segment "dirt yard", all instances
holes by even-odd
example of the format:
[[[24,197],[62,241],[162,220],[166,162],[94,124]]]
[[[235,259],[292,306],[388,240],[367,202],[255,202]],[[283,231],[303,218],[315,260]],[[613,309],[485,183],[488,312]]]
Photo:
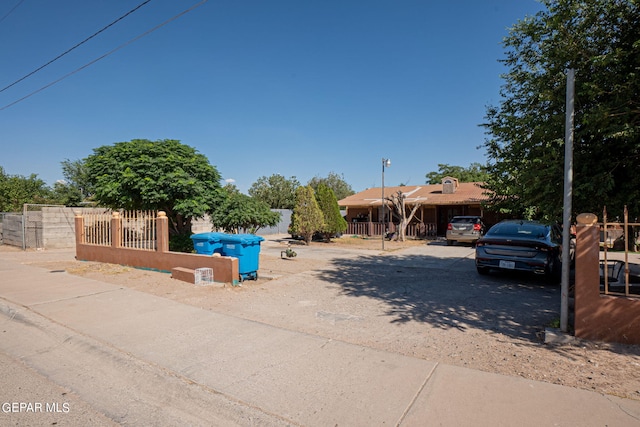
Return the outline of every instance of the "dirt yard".
[[[491,329],[451,323],[446,327],[420,319],[404,317],[400,314],[391,312],[382,299],[345,291],[343,286],[330,280],[337,266],[317,254],[327,251],[335,253],[350,252],[355,259],[361,256],[374,257],[380,253],[381,241],[344,237],[332,243],[312,243],[311,247],[291,246],[298,254],[296,258],[283,259],[277,255],[280,249],[287,249],[284,242],[270,244],[282,246],[264,250],[260,257],[260,278],[256,281],[244,281],[241,286],[220,285],[198,286],[172,279],[169,274],[106,264],[73,261],[38,261],[40,266],[123,286],[210,310],[298,331],[433,361],[594,391],[601,393],[640,400],[640,347],[576,341],[570,344],[544,344],[544,324],[538,325],[537,332],[529,337],[516,336]],[[425,245],[424,241],[384,242],[387,255],[412,245]]]

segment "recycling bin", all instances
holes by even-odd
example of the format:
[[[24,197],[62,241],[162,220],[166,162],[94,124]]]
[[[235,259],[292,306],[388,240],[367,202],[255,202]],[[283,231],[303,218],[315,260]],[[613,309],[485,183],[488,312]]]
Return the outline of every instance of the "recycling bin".
[[[263,237],[251,234],[221,234],[219,236],[222,247],[222,255],[229,256],[238,258],[240,281],[250,278],[256,280],[258,277],[259,262],[260,246],[260,242],[264,241]]]
[[[221,236],[223,233],[206,232],[208,233],[203,233],[193,234],[191,237],[193,244],[195,250],[197,254],[208,255],[213,255],[214,253],[218,253],[222,254],[222,249]]]

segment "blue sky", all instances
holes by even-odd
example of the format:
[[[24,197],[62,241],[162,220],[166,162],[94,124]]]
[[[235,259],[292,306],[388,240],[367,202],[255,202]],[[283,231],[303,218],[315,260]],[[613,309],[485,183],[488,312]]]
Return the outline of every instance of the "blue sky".
[[[390,158],[393,164],[385,170],[385,185],[424,184],[426,173],[436,170],[439,163],[463,166],[485,162],[483,123],[487,105],[498,105],[504,50],[500,43],[511,25],[542,8],[536,0],[395,0],[298,0],[209,0],[194,9],[76,73],[14,105],[6,106],[57,80],[179,14],[200,1],[152,0],[124,19],[30,77],[0,93],[0,164],[7,174],[28,176],[33,173],[50,185],[62,178],[61,161],[86,158],[97,147],[134,139],[177,139],[203,153],[227,181],[232,179],[243,193],[260,177],[275,174],[296,177],[303,184],[315,176],[323,177],[335,171],[357,191],[380,185],[382,157]],[[0,5],[0,88],[4,88],[87,38],[143,2],[139,0],[5,0]]]

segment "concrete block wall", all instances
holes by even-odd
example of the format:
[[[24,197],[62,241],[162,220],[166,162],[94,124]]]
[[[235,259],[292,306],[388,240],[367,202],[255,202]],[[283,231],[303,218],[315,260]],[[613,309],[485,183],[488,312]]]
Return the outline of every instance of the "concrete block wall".
[[[195,234],[207,232],[212,232],[212,224],[208,215],[205,215],[205,217],[198,219],[192,219],[192,232]]]
[[[22,214],[5,214],[3,224],[3,244],[20,247],[22,248],[23,244],[23,237]]]
[[[75,232],[74,217],[76,210],[85,213],[100,213],[109,211],[103,208],[82,208],[60,207],[43,207],[41,211],[31,211],[27,212],[25,232],[23,229],[23,214],[4,214],[4,219],[2,223],[2,244],[23,247],[23,236],[25,240],[24,244],[26,248],[43,248],[47,249],[60,248],[71,248],[75,246]]]
[[[43,230],[43,240],[45,248],[66,248],[75,246],[75,236],[74,215],[73,210],[68,208],[56,207],[45,207],[42,212]]]
[[[42,211],[28,211],[25,220],[25,227],[24,234],[26,242],[25,246],[28,248],[45,248],[43,237],[43,224],[42,217],[43,219]]]
[[[75,212],[79,211],[83,213],[102,213],[110,211],[103,208],[79,208],[57,207],[44,207],[42,210],[42,238],[44,247],[49,249],[60,248],[70,248],[75,246],[75,229],[74,220]]]
[[[26,248],[43,248],[47,249],[64,248],[71,248],[75,246],[75,229],[74,220],[75,212],[79,211],[83,213],[102,213],[110,211],[103,208],[43,207],[41,212],[32,211],[28,213],[26,243]],[[2,224],[2,243],[13,246],[22,247],[23,243],[22,214],[5,214]],[[281,213],[281,221],[277,226],[259,229],[257,235],[286,234],[291,220],[292,210],[275,210]],[[213,231],[209,216],[193,221],[192,232],[197,233]]]

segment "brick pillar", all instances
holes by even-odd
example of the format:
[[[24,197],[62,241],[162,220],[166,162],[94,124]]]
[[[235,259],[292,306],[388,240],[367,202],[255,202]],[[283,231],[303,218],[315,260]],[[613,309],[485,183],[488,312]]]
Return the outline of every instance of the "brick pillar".
[[[111,220],[111,246],[114,248],[120,248],[122,244],[122,235],[121,230],[122,226],[121,219],[118,212],[113,212]]]
[[[158,216],[156,220],[156,230],[157,252],[169,252],[169,241],[168,218],[164,211],[159,211]]]
[[[80,211],[76,211],[74,214],[75,237],[76,246],[85,242],[84,225],[84,219]]]
[[[596,216],[592,214],[582,214],[577,216],[575,266],[575,335],[579,337],[589,336],[591,329],[590,324],[600,297],[599,249],[600,234]]]

